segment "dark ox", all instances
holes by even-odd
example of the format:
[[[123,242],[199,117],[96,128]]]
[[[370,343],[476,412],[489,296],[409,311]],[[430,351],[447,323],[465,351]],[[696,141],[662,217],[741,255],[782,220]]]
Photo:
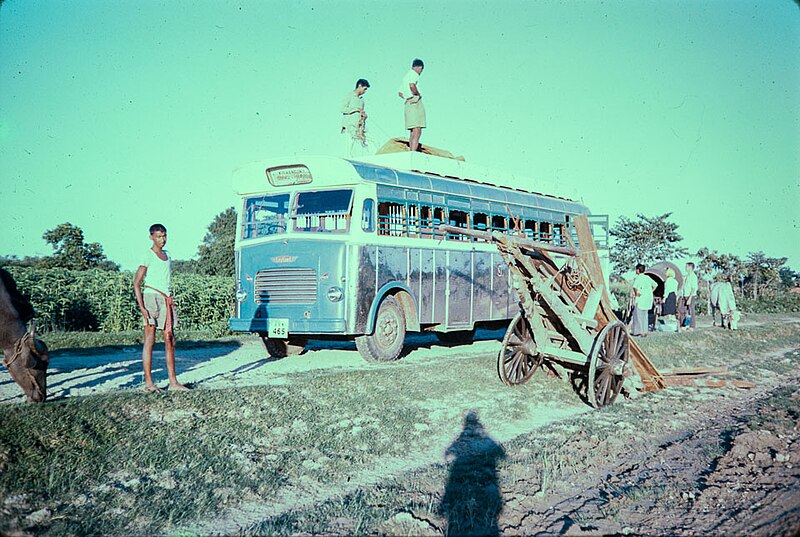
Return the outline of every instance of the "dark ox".
[[[15,281],[7,271],[0,269],[0,346],[3,350],[3,362],[14,380],[22,389],[30,402],[43,402],[46,397],[46,372],[49,362],[46,345],[34,337],[34,323],[31,323],[31,331],[26,331],[26,324],[32,320],[34,313],[33,306],[18,292]]]

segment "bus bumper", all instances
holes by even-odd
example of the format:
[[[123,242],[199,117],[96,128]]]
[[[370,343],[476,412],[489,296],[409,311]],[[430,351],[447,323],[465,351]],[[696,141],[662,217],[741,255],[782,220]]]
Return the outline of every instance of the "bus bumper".
[[[299,320],[290,320],[289,325],[289,334],[346,334],[346,324],[345,319],[301,319]],[[268,319],[262,319],[258,318],[248,319],[230,318],[229,321],[230,330],[234,332],[268,332]]]

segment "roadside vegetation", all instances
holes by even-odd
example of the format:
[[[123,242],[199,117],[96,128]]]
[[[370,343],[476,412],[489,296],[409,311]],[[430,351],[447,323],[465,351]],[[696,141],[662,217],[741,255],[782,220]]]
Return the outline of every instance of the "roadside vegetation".
[[[567,382],[555,380],[539,371],[527,385],[512,390],[497,381],[493,356],[473,355],[466,346],[463,354],[415,364],[414,359],[344,371],[323,370],[293,374],[273,385],[148,395],[131,391],[67,399],[40,405],[10,404],[0,406],[0,529],[48,534],[207,533],[213,529],[226,533],[284,534],[302,532],[417,534],[438,532],[448,525],[463,531],[492,530],[500,508],[510,515],[530,498],[552,501],[565,485],[588,471],[599,471],[607,445],[634,448],[686,422],[696,402],[729,397],[729,390],[669,389],[594,412],[583,404]],[[679,336],[659,335],[641,341],[657,368],[727,366],[736,378],[767,384],[793,374],[800,363],[800,354],[782,354],[786,349],[800,347],[800,317],[759,316],[759,322],[736,332],[709,329]],[[474,504],[473,482],[481,483],[484,501]]]

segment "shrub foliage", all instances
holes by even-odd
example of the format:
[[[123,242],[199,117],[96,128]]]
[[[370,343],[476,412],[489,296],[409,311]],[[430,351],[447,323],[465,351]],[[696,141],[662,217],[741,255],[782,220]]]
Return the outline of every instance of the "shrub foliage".
[[[115,332],[141,329],[142,320],[133,291],[133,272],[112,272],[96,269],[79,271],[62,269],[38,269],[18,267],[8,267],[20,290],[31,302],[36,310],[38,327],[46,331],[58,330]],[[178,327],[189,329],[210,329],[223,334],[227,329],[227,323],[233,312],[235,293],[233,277],[225,277],[175,273],[172,278],[173,289],[178,315]]]

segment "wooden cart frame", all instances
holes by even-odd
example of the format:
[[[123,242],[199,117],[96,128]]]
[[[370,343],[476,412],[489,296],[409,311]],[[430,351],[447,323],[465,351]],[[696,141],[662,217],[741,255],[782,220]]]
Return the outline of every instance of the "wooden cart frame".
[[[539,367],[544,366],[557,375],[568,374],[579,391],[584,381],[587,400],[596,409],[613,403],[621,392],[626,379],[639,375],[641,382],[634,383],[646,391],[665,387],[663,380],[641,350],[630,337],[626,325],[617,319],[611,309],[587,218],[578,216],[574,222],[578,244],[584,248],[555,246],[500,232],[484,232],[442,225],[441,230],[495,243],[509,268],[513,286],[520,298],[520,311],[512,320],[505,335],[497,362],[498,376],[508,386],[525,384]],[[550,253],[566,255],[568,260],[559,268]]]

